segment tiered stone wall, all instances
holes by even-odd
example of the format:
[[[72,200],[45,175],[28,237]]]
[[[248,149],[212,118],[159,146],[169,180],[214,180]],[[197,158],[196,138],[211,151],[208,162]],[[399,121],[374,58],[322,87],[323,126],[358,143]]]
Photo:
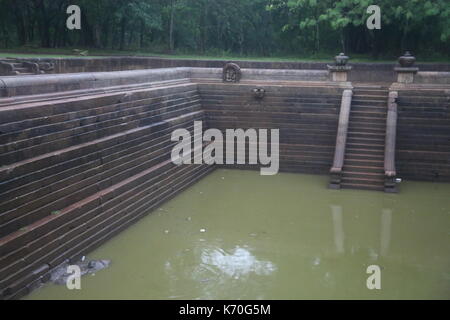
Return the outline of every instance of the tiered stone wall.
[[[26,103],[0,108],[0,141],[1,145],[0,192],[0,293],[2,298],[13,298],[27,293],[31,286],[47,278],[50,270],[68,259],[74,259],[88,252],[200,178],[214,169],[205,165],[175,166],[169,158],[175,143],[170,141],[171,132],[177,128],[186,128],[192,131],[193,121],[204,119],[196,84],[186,83],[159,88],[93,95],[85,97]]]
[[[231,128],[280,129],[280,171],[327,174],[332,166],[336,139],[336,135],[342,95],[345,86],[341,86],[309,83],[277,85],[270,84],[258,85],[258,88],[265,90],[265,96],[262,100],[255,98],[252,91],[256,86],[247,84],[238,84],[234,85],[226,84],[204,83],[199,85],[199,90],[206,119],[209,127],[218,128],[225,134],[225,130]],[[249,166],[241,165],[240,168],[259,168],[259,166]]]
[[[398,90],[399,95],[398,100],[398,114],[396,158],[397,175],[406,179],[434,181],[450,181],[450,89],[438,88],[416,85],[410,85]]]

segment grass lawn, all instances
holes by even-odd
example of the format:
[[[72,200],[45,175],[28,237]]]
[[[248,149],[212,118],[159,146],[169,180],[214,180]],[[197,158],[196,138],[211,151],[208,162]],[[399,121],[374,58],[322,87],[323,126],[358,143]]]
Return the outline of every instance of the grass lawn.
[[[320,54],[308,56],[273,56],[269,57],[253,56],[221,55],[176,54],[165,54],[140,51],[126,51],[110,50],[88,49],[82,49],[90,51],[86,57],[123,56],[134,56],[153,57],[177,59],[220,60],[262,61],[283,62],[329,62],[333,60],[333,54]],[[17,48],[13,49],[0,49],[0,58],[12,57],[15,58],[61,58],[80,57],[72,53],[72,49],[68,48],[64,49],[40,48]],[[351,55],[351,62],[376,62],[380,63],[385,62],[391,63],[396,61],[395,56],[391,59],[384,58],[375,60],[366,55]],[[434,57],[423,60],[418,57],[418,62],[433,62],[450,63],[450,59],[445,57]]]

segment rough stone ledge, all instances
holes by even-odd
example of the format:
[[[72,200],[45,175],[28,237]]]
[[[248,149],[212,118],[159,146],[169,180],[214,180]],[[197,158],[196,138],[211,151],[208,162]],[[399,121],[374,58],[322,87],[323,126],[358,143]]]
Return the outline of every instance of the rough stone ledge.
[[[185,79],[206,81],[221,82],[222,75],[221,74],[222,70],[218,68],[193,68],[183,67],[181,68],[172,68],[108,72],[84,73],[41,75],[20,76],[20,77],[9,76],[0,78],[0,94],[4,97],[9,98],[11,102],[11,97],[45,94],[55,94],[63,92],[92,90],[117,86],[138,85],[142,85],[159,82],[180,80]],[[284,70],[274,69],[270,70],[256,69],[243,69],[243,82],[253,81],[272,82],[270,83],[280,82],[280,84],[301,82],[311,84],[315,83],[323,85],[330,85],[335,86],[338,84],[328,81],[328,72],[324,70]],[[8,103],[8,100],[0,99],[0,106]],[[350,83],[345,83],[337,85],[347,87]]]

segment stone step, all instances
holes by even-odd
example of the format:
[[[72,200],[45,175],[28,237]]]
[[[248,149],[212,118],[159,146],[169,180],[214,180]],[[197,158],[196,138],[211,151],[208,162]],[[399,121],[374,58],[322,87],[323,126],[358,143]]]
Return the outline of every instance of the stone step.
[[[308,97],[304,96],[300,97],[294,97],[291,95],[275,95],[266,96],[263,101],[259,101],[263,103],[268,102],[272,104],[277,104],[275,103],[283,104],[314,104],[312,105],[321,104],[331,104],[333,105],[340,104],[341,100],[341,97],[337,97],[331,96],[328,97],[324,96]],[[251,99],[252,97],[250,91],[249,92],[241,93],[234,96],[230,96],[222,94],[213,95],[205,94],[201,94],[202,98],[205,103],[214,104],[220,104],[224,103],[232,105],[237,104],[241,104],[243,101],[248,102],[253,102],[257,103],[258,101]]]
[[[388,95],[380,92],[380,94],[376,94],[377,92],[369,94],[362,94],[359,92],[354,92],[352,96],[353,99],[356,100],[366,100],[383,101],[387,103],[387,101]]]
[[[89,153],[94,153],[105,148],[109,148],[117,144],[140,137],[155,131],[155,129],[167,127],[169,123],[177,124],[185,122],[189,120],[198,119],[198,117],[203,117],[203,111],[199,111],[195,113],[183,115],[171,120],[170,122],[166,121],[151,124],[137,128],[125,131],[98,139],[85,143],[59,150],[56,154],[53,152],[35,157],[11,165],[0,167],[0,177],[3,181],[15,179],[21,176],[53,166],[58,165],[62,163]]]
[[[375,153],[366,153],[362,152],[356,153],[346,152],[345,158],[351,160],[369,160],[380,161],[384,162],[384,152],[381,151],[381,150],[377,150],[379,151]]]
[[[60,139],[58,139],[53,142],[49,141],[41,144],[36,144],[33,146],[19,150],[5,153],[0,156],[0,160],[4,163],[10,165],[21,161],[25,161],[34,157],[55,152],[62,149],[69,148],[76,145],[80,145],[105,137],[116,135],[127,131],[145,127],[145,125],[139,126],[139,124],[134,122],[127,123],[121,123],[113,126],[78,134],[71,134],[72,131],[69,131],[67,137],[64,136]],[[163,117],[156,117],[146,118],[147,120],[156,122],[159,120],[164,121],[174,117],[183,115],[183,110],[172,114],[168,114]],[[201,112],[199,108],[193,108],[187,111],[190,112]],[[137,122],[141,120],[134,120]]]
[[[370,100],[366,99],[352,99],[352,106],[373,106],[386,107],[387,109],[387,101]]]
[[[379,118],[385,120],[386,120],[387,114],[386,112],[381,112],[374,110],[375,111],[369,110],[360,111],[358,110],[351,110],[350,120],[352,120],[355,118]]]
[[[51,99],[29,103],[30,107],[19,113],[14,113],[14,108],[18,108],[22,109],[23,102],[14,106],[9,113],[3,111],[0,120],[0,131],[8,133],[19,132],[35,127],[51,125],[57,123],[64,123],[79,118],[83,118],[91,116],[101,116],[108,113],[124,111],[135,108],[141,107],[146,105],[170,103],[179,99],[190,98],[201,99],[195,91],[191,90],[184,92],[178,89],[168,90],[158,89],[162,92],[160,96],[153,96],[157,91],[149,93],[145,91],[134,92],[134,94],[129,96],[135,98],[126,98],[126,92],[113,92],[105,96],[91,95],[76,98],[72,97],[68,98]],[[0,108],[0,112],[5,109]]]
[[[352,166],[363,166],[384,167],[384,159],[374,159],[376,160],[368,159],[362,159],[354,158],[346,156],[345,160],[344,161],[344,167],[345,165]]]
[[[38,145],[42,145],[46,143],[56,144],[60,139],[67,139],[71,137],[76,137],[76,143],[80,143],[84,142],[88,139],[90,133],[96,132],[93,138],[99,138],[103,134],[113,134],[118,131],[125,130],[124,124],[128,125],[134,123],[139,127],[139,123],[143,123],[152,119],[161,120],[183,112],[192,112],[200,109],[201,107],[198,100],[191,101],[187,100],[175,105],[165,106],[159,106],[140,108],[134,111],[130,110],[126,112],[112,113],[105,115],[105,117],[92,117],[77,119],[63,123],[59,126],[60,130],[48,133],[45,132],[48,126],[36,131],[38,135],[31,137],[25,137],[26,131],[15,137],[20,139],[0,146],[0,151],[5,154],[17,152],[20,150],[33,147],[33,155],[39,154],[39,150]],[[15,157],[14,160],[21,161],[21,157]]]
[[[359,137],[364,138],[375,138],[384,140],[385,138],[385,133],[382,131],[377,132],[367,131],[362,131],[361,129],[357,131],[351,130],[348,131],[348,136],[351,137],[355,138]]]
[[[126,155],[104,164],[97,162],[98,166],[89,169],[83,172],[78,172],[78,175],[69,177],[68,181],[57,182],[47,185],[28,194],[17,197],[5,202],[0,205],[0,230],[2,230],[4,224],[11,220],[16,219],[20,216],[35,214],[36,215],[43,211],[52,212],[65,204],[63,203],[69,203],[76,197],[76,194],[88,194],[90,186],[95,185],[100,186],[112,178],[116,180],[122,177],[152,165],[156,159],[166,156],[167,158],[173,146],[173,143],[163,143],[171,140],[170,136],[162,137],[153,141],[155,144],[142,150],[141,152],[131,152]]]
[[[345,182],[341,183],[341,188],[346,189],[368,190],[375,191],[384,191],[384,187],[383,185],[377,186],[379,185],[375,185],[360,183],[348,182]]]
[[[356,105],[352,105],[351,107],[351,111],[368,112],[378,112],[385,113],[387,112],[387,108],[383,106],[383,107],[374,106]]]
[[[359,115],[354,115],[353,112],[350,115],[350,120],[349,118],[350,124],[363,124],[361,123],[367,124],[365,123],[372,124],[380,124],[386,126],[386,117],[375,117],[362,115],[358,114]]]
[[[77,166],[88,164],[86,160],[79,162],[72,161],[80,157],[84,157],[92,153],[92,156],[88,158],[94,165],[101,156],[101,172],[106,171],[122,163],[124,159],[130,159],[125,162],[132,161],[136,161],[139,155],[148,157],[147,150],[153,147],[152,141],[156,146],[163,141],[160,140],[164,138],[167,144],[171,144],[169,135],[171,134],[170,129],[178,128],[182,126],[188,129],[192,129],[192,121],[202,119],[202,113],[200,112],[184,117],[183,122],[177,122],[178,118],[170,119],[160,124],[156,123],[147,128],[143,128],[128,135],[129,139],[121,139],[127,136],[127,131],[116,136],[112,136],[105,139],[96,140],[86,145],[84,144],[72,147],[66,150],[60,150],[58,153],[60,158],[56,165],[62,164],[59,170],[54,169],[50,171],[51,175],[57,174],[58,178],[55,182],[61,181],[64,177],[62,174],[68,170],[71,175],[80,174],[86,175],[89,171],[87,168],[80,172],[71,170]],[[17,197],[17,201],[25,199],[25,203],[28,195],[22,193],[26,191],[31,192],[38,190],[37,186],[28,190],[24,189],[25,185],[38,179],[47,178],[48,174],[40,175],[40,170],[33,170],[38,164],[33,165],[32,159],[26,164],[30,163],[30,171],[25,169],[14,174],[12,172],[5,176],[5,180],[1,187],[1,195],[2,199],[7,199],[6,193],[11,197]],[[66,156],[74,163],[69,165],[64,163]],[[42,186],[46,186],[51,182],[44,179],[41,183]],[[95,146],[98,148],[93,149],[89,146]],[[32,197],[29,201],[33,201],[34,195]],[[85,177],[91,178],[92,174]],[[103,140],[108,141],[107,145]],[[42,157],[37,157],[36,161]],[[18,191],[13,193],[14,189]],[[60,173],[61,169],[64,171]]]
[[[386,130],[386,124],[385,122],[371,123],[360,123],[350,122],[349,125],[348,130],[351,131],[359,132],[364,131],[362,132],[381,134],[385,134]]]
[[[344,174],[342,178],[342,182],[347,183],[354,183],[372,185],[380,186],[384,185],[384,177],[381,175],[375,176],[370,178],[364,177],[358,177],[358,178],[351,176],[347,176]]]
[[[381,164],[377,166],[361,165],[347,165],[344,163],[343,171],[344,175],[346,173],[352,172],[369,173],[384,174],[384,166]]]
[[[139,103],[135,105],[128,102],[127,108],[123,108],[121,104],[117,105],[110,105],[88,110],[72,112],[60,115],[53,115],[46,117],[37,118],[0,125],[0,144],[7,144],[16,141],[33,138],[39,136],[47,135],[73,128],[94,124],[138,113],[149,109],[164,110],[163,107],[171,108],[185,101],[200,101],[196,95],[192,97],[168,99],[163,105],[161,102],[149,103],[149,105]]]
[[[116,141],[110,146],[104,147],[99,150],[88,150],[78,156],[74,155],[69,161],[64,161],[39,170],[24,171],[23,174],[4,181],[0,186],[1,208],[8,208],[8,201],[10,206],[15,203],[17,206],[31,201],[48,193],[68,186],[89,177],[92,171],[101,165],[105,169],[111,168],[114,162],[122,161],[126,157],[132,157],[139,152],[145,152],[154,143],[156,144],[169,135],[174,129],[185,128],[191,131],[192,123],[192,119],[185,119],[188,120],[160,130],[155,129],[149,133],[143,132],[142,135],[134,137],[130,136],[128,140]]]
[[[387,98],[389,94],[389,90],[379,89],[364,89],[354,88],[353,90],[353,94],[359,96],[371,96],[369,95],[378,96],[382,96],[386,97],[386,100],[385,100],[387,103]]]
[[[363,172],[352,172],[346,171],[348,172],[343,172],[343,176],[344,176],[349,179],[354,178],[354,179],[367,180],[372,180],[382,182],[384,181],[384,174],[379,173]]]
[[[43,218],[53,212],[58,211],[67,206],[88,197],[98,189],[125,180],[129,177],[137,174],[156,165],[160,162],[169,159],[173,146],[169,144],[161,149],[149,150],[148,154],[142,156],[124,163],[118,161],[115,166],[108,170],[99,167],[92,170],[92,175],[85,179],[53,192],[48,193],[41,197],[5,212],[0,215],[0,238],[8,234],[35,222]]]
[[[182,82],[168,87],[163,87],[155,85],[155,87],[138,86],[135,90],[124,90],[123,86],[119,86],[119,91],[114,90],[114,87],[110,88],[95,90],[91,94],[88,89],[85,95],[81,90],[77,90],[73,93],[65,96],[61,93],[55,94],[53,99],[51,94],[46,94],[42,95],[44,100],[40,99],[41,95],[29,97],[27,102],[27,97],[18,97],[19,102],[18,104],[9,99],[4,99],[9,102],[5,105],[1,100],[0,117],[0,124],[14,123],[42,117],[61,116],[68,113],[93,109],[103,106],[122,104],[125,107],[134,102],[150,98],[164,100],[164,96],[174,93],[181,93],[185,90],[190,91],[196,91],[196,86],[191,83]],[[21,110],[21,112],[14,112],[15,108]]]
[[[380,149],[372,149],[374,148],[367,149],[369,148],[368,146],[358,147],[352,147],[348,146],[346,149],[346,154],[353,155],[358,155],[377,156],[384,155],[384,148]]]
[[[358,137],[354,137],[350,135],[347,138],[347,142],[351,144],[366,144],[366,145],[371,147],[374,146],[380,146],[380,145],[384,147],[385,140],[384,138],[370,137],[372,138]]]
[[[353,142],[347,141],[347,148],[350,149],[357,149],[361,150],[364,149],[369,149],[374,151],[378,150],[382,150],[384,152],[385,147],[384,143],[382,144],[371,144],[359,142]]]

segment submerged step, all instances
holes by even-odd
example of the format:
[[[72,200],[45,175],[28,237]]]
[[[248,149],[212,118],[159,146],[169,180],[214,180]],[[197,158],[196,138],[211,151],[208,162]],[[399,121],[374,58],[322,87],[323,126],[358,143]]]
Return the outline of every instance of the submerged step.
[[[384,187],[382,185],[380,186],[368,184],[360,183],[347,182],[343,182],[340,186],[344,189],[348,189],[367,190],[380,191],[384,191]]]
[[[351,144],[347,146],[346,154],[345,155],[345,159],[349,158],[360,157],[378,157],[380,161],[381,160],[384,160],[384,154],[385,150],[384,148],[384,144],[380,145],[365,145],[362,147],[355,146],[354,144]]]
[[[354,165],[355,166],[372,166],[383,167],[384,165],[384,159],[381,160],[377,159],[367,159],[355,158],[347,157],[344,162],[344,166]]]
[[[344,175],[342,179],[343,184],[344,183],[355,184],[359,184],[372,185],[377,187],[381,187],[384,185],[384,181],[383,176],[376,176],[372,178],[358,177],[360,178],[349,176]]]
[[[384,174],[384,167],[382,166],[376,166],[358,165],[344,165],[343,170],[344,173],[349,172],[371,173],[377,173]]]
[[[346,171],[343,173],[343,177],[345,177],[349,179],[354,178],[356,179],[367,180],[384,181],[384,175],[379,173],[369,172],[354,172]]]

